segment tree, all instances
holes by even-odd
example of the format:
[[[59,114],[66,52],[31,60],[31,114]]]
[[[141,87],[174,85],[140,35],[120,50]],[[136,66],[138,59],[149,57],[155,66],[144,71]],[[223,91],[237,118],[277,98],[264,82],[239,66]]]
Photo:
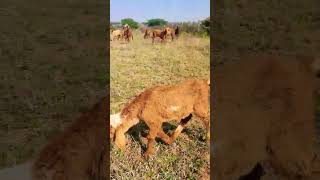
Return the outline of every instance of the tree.
[[[146,22],[146,23],[149,27],[154,26],[163,26],[167,24],[168,22],[163,19],[158,19],[160,18],[156,19],[151,19]]]
[[[201,21],[201,25],[200,23],[202,29],[206,31],[207,34],[210,34],[210,17],[206,18],[205,20]]]
[[[139,27],[139,26],[138,22],[137,22],[130,18],[124,18],[126,19],[122,19],[121,22],[122,25],[128,24],[131,28],[136,29]]]

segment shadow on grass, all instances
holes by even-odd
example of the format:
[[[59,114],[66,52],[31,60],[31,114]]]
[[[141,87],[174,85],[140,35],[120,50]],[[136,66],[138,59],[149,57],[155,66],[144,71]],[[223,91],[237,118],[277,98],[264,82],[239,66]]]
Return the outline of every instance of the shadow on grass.
[[[149,130],[149,129],[145,122],[144,123],[143,121],[132,127],[128,130],[128,134],[137,142],[138,142],[141,147],[143,153],[146,151],[147,145],[142,141],[140,137],[142,137],[147,138]],[[176,125],[171,124],[167,122],[165,122],[162,124],[162,128],[164,132],[170,136],[171,136],[173,132],[177,127]],[[190,115],[180,121],[180,124],[186,125],[192,118],[192,114],[190,114]],[[193,137],[193,135],[192,131],[186,128],[184,128],[182,132],[183,133],[187,134],[189,137]],[[166,144],[163,140],[157,137],[156,140],[157,143]],[[202,141],[204,139],[200,138],[196,138]]]

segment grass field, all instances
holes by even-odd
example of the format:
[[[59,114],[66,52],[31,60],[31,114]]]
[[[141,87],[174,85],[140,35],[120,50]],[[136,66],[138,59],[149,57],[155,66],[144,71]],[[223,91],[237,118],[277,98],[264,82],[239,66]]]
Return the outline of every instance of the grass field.
[[[111,59],[110,68],[110,89],[111,113],[118,112],[123,106],[127,102],[134,96],[140,93],[146,88],[160,84],[172,84],[188,78],[197,77],[201,78],[203,77],[208,78],[210,73],[210,42],[209,37],[197,37],[186,34],[182,34],[178,40],[172,42],[170,41],[162,44],[158,42],[152,44],[150,39],[143,39],[141,32],[135,32],[133,41],[128,44],[117,41],[111,41],[110,52]],[[202,137],[205,136],[205,130],[200,121],[195,118],[193,118],[183,134],[180,135],[174,144],[169,146],[159,142],[156,145],[156,155],[152,157],[149,161],[144,161],[141,155],[142,151],[142,147],[135,137],[139,137],[144,143],[146,142],[144,136],[147,132],[145,125],[139,125],[127,136],[128,140],[127,149],[123,154],[113,145],[111,153],[111,179],[194,179],[209,179],[209,158],[210,156],[208,146]],[[171,126],[164,126],[165,130],[172,131],[173,127],[178,124],[172,122]]]
[[[0,82],[0,92],[1,96],[0,107],[0,168],[21,163],[32,158],[47,142],[48,138],[54,135],[63,129],[79,115],[80,111],[84,111],[94,103],[104,94],[107,81],[106,57],[105,26],[105,14],[106,2],[98,2],[81,0],[76,2],[70,1],[60,1],[48,2],[36,0],[32,3],[22,0],[6,1],[1,1],[0,16],[1,25],[0,32],[0,55],[1,59]]]

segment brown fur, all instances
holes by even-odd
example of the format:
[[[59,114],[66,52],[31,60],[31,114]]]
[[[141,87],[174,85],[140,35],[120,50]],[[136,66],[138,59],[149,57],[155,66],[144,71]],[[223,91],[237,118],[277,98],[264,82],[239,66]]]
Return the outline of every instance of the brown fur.
[[[152,30],[151,29],[147,29],[147,27],[144,31],[144,39],[146,39],[150,37],[152,37]]]
[[[175,38],[175,30],[169,27],[167,27],[165,28],[167,32],[166,37],[167,39],[170,35],[172,42]]]
[[[234,180],[248,173],[257,163],[266,162],[270,163],[277,173],[294,180],[297,176],[306,177],[311,174],[311,165],[314,154],[315,131],[314,116],[314,73],[311,67],[314,58],[302,57],[293,57],[260,55],[244,57],[236,62],[227,63],[216,67],[214,71],[214,104],[213,113],[215,117],[214,139],[215,147],[215,167],[213,175],[215,179],[224,180]]]
[[[152,43],[154,43],[154,39],[158,37],[161,39],[161,42],[165,42],[164,41],[166,37],[167,31],[167,29],[162,30],[158,29],[154,29],[152,32],[152,36],[151,37],[152,39]]]
[[[130,39],[134,40],[133,39],[133,34],[131,28],[129,26],[125,26],[123,29],[123,33],[124,39],[128,42],[130,42]]]
[[[119,29],[112,31],[112,36],[111,40],[114,40],[112,41],[117,40],[123,39],[124,34],[123,30]]]
[[[181,121],[174,134],[170,137],[162,131],[162,123],[170,120],[174,120],[178,121],[189,116],[191,113],[201,118],[207,130],[207,139],[210,140],[210,119],[208,106],[209,96],[209,86],[207,80],[202,80],[190,79],[175,85],[170,85],[158,86],[148,89],[143,92],[127,105],[125,107],[121,112],[121,118],[123,118],[123,122],[116,130],[115,144],[120,148],[124,149],[126,144],[125,135],[128,129],[142,120],[146,123],[150,130],[147,138],[148,140],[148,146],[144,156],[147,157],[154,153],[153,145],[154,145],[156,136],[159,136],[162,140],[168,144],[171,144],[181,132],[186,125],[186,122]]]
[[[72,180],[74,179],[81,180],[106,179],[105,170],[105,156],[108,151],[106,148],[107,132],[106,130],[107,114],[106,108],[107,102],[106,96],[97,104],[88,112],[79,117],[74,123],[61,134],[54,139],[47,145],[46,145],[40,153],[33,166],[32,172],[34,180]]]

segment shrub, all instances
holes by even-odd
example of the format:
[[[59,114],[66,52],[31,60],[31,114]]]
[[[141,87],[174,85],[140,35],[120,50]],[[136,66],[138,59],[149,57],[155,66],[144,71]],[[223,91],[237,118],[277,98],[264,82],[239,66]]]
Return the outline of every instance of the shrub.
[[[126,19],[122,19],[121,22],[122,25],[128,24],[131,28],[136,29],[139,27],[139,26],[138,22],[137,22],[130,18],[124,18]]]
[[[156,26],[162,26],[167,25],[168,22],[163,19],[152,19],[148,20],[145,24],[149,26],[149,27]]]

